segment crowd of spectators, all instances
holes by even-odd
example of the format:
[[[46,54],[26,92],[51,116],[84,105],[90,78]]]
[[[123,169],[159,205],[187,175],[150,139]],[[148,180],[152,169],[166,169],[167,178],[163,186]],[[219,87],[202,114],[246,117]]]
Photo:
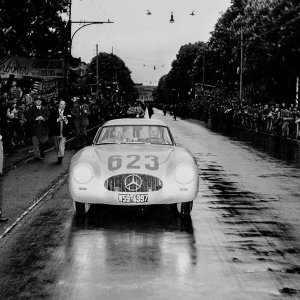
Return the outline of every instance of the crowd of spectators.
[[[236,127],[251,131],[258,133],[274,135],[284,138],[296,139],[300,139],[300,108],[296,102],[288,105],[285,102],[277,103],[272,102],[268,103],[256,103],[250,104],[247,102],[240,102],[236,94],[226,92],[220,88],[208,91],[204,91],[195,99],[190,100],[189,103],[177,103],[177,114],[183,118],[192,117],[204,120],[206,122],[210,121],[212,126],[216,129],[225,129],[229,131]]]
[[[4,152],[11,152],[20,146],[31,145],[32,131],[32,123],[29,119],[29,111],[34,105],[36,99],[41,98],[43,105],[47,107],[49,111],[58,106],[59,101],[62,98],[55,97],[51,99],[44,99],[37,94],[23,94],[22,89],[14,87],[9,91],[2,93],[0,91],[0,128],[3,142]],[[86,97],[82,97],[85,103],[89,104],[91,108],[90,123],[93,124],[100,121],[99,109],[98,105],[90,101],[90,98]],[[66,101],[70,111],[74,105],[79,100],[75,96],[72,100]],[[16,93],[16,89],[20,89],[18,93]],[[70,126],[71,130],[75,129]]]
[[[2,137],[3,146],[6,153],[14,151],[18,147],[31,145],[32,141],[32,122],[29,120],[28,115],[31,108],[35,105],[35,100],[41,97],[43,106],[46,106],[50,111],[58,106],[59,100],[63,100],[67,103],[67,107],[70,111],[78,101],[82,101],[89,106],[89,126],[91,127],[95,125],[111,119],[129,117],[144,117],[145,113],[146,107],[143,103],[128,103],[123,99],[101,99],[101,101],[97,101],[89,96],[74,97],[71,99],[64,99],[57,97],[50,99],[44,99],[37,94],[26,94],[18,87],[14,84],[10,90],[5,92],[0,92],[0,133]],[[74,126],[69,126],[72,135],[76,134]]]

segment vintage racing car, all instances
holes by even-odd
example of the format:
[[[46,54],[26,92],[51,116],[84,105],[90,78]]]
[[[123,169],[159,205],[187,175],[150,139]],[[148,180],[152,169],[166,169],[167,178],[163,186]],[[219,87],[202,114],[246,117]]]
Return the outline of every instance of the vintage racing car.
[[[117,119],[106,122],[97,132],[92,145],[84,148],[76,153],[72,159],[69,170],[68,184],[69,192],[73,201],[75,211],[80,214],[86,213],[91,204],[101,204],[131,206],[161,204],[175,204],[179,213],[183,215],[190,213],[198,191],[198,169],[193,156],[189,151],[176,145],[169,128],[161,120],[147,119]]]

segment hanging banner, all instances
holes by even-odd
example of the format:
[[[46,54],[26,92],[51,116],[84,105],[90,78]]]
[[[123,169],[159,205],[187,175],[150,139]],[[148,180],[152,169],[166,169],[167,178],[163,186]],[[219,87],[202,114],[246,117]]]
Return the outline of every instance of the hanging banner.
[[[52,79],[54,80],[44,81],[46,80],[39,82],[40,81],[36,81],[34,82],[32,92],[40,96],[45,99],[51,99],[57,97],[59,93],[59,81],[56,79]]]
[[[63,60],[47,59],[34,59],[15,56],[8,56],[0,58],[0,75],[4,78],[14,74],[15,78],[21,78],[27,76],[37,78],[49,79],[54,78],[64,78],[65,74],[64,62]]]
[[[56,79],[49,81],[43,81],[42,83],[40,95],[44,98],[47,99],[51,99],[58,96],[59,92],[59,84],[58,80],[54,80]]]

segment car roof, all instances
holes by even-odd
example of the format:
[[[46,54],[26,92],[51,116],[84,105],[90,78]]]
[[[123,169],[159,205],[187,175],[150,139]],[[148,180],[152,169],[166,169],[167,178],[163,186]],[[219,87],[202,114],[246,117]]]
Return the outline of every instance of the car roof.
[[[108,121],[103,124],[103,126],[115,126],[132,125],[136,125],[160,126],[165,126],[167,127],[165,123],[163,121],[154,119],[132,118],[125,118],[123,119],[115,119]]]

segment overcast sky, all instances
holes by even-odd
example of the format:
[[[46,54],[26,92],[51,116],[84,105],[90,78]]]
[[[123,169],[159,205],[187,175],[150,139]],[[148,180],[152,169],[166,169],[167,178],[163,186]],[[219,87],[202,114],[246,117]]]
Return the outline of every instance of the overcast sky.
[[[170,70],[171,63],[175,58],[181,45],[191,42],[202,41],[207,42],[216,22],[221,15],[230,5],[230,0],[73,0],[72,11],[72,21],[84,20],[91,21],[105,21],[109,19],[115,24],[92,25],[82,29],[74,36],[72,51],[73,56],[81,57],[83,61],[89,63],[96,53],[96,46],[98,42],[100,52],[111,52],[113,47],[114,53],[124,60],[131,71],[134,82],[139,83],[157,85],[159,78]],[[169,23],[171,11],[174,12],[175,23]],[[73,33],[79,25],[73,23],[72,28]],[[151,10],[152,16],[147,16],[147,10]],[[189,16],[194,9],[196,16]]]

